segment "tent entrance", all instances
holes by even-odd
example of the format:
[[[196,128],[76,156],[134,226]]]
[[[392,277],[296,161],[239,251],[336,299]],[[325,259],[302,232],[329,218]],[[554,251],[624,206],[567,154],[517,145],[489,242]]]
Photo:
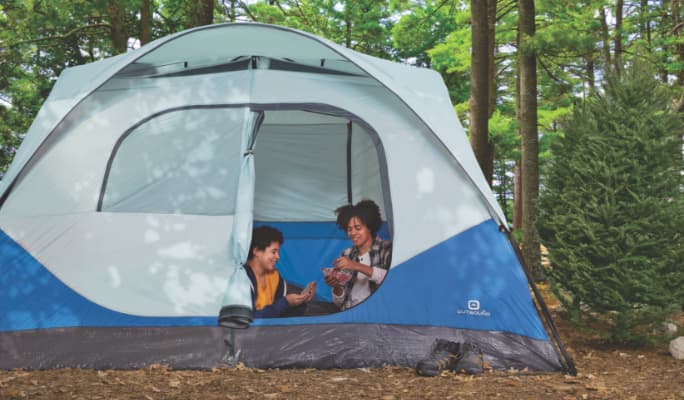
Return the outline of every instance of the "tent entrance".
[[[368,124],[353,116],[329,109],[313,111],[309,110],[265,110],[263,121],[258,129],[254,151],[255,176],[254,219],[256,225],[271,225],[281,230],[285,238],[278,267],[285,280],[292,285],[302,287],[313,280],[318,282],[317,299],[330,302],[330,293],[323,281],[321,268],[329,265],[350,243],[345,233],[336,227],[334,210],[342,205],[370,198],[381,207],[383,218],[387,222],[379,234],[386,239],[390,238],[391,213],[384,155],[378,136]]]
[[[347,115],[338,116],[316,112],[296,110],[277,111],[265,110],[263,121],[258,131],[254,150],[255,160],[255,190],[254,219],[260,221],[296,222],[335,221],[334,210],[341,205],[356,202],[364,198],[373,200],[382,208],[385,215],[389,215],[389,198],[384,157],[379,140],[373,130],[364,122]]]

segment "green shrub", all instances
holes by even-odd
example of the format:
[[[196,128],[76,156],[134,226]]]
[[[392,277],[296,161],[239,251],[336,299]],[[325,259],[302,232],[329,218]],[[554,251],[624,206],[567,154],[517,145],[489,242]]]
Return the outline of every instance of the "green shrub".
[[[682,120],[670,108],[670,96],[648,71],[636,67],[624,73],[622,79],[610,78],[602,93],[592,96],[576,108],[565,129],[566,135],[553,148],[553,157],[541,192],[538,228],[543,242],[548,249],[552,267],[549,274],[554,290],[574,321],[601,334],[612,343],[640,344],[654,340],[654,330],[673,310],[681,308],[684,303],[684,203],[682,199]]]

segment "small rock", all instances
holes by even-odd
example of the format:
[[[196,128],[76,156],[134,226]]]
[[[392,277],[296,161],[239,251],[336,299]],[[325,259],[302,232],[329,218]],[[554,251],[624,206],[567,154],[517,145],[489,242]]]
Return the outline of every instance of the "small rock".
[[[670,341],[669,346],[669,351],[672,356],[676,359],[680,360],[684,360],[684,335]]]
[[[666,337],[672,337],[677,334],[678,329],[677,325],[671,322],[663,322],[661,327],[663,332]]]

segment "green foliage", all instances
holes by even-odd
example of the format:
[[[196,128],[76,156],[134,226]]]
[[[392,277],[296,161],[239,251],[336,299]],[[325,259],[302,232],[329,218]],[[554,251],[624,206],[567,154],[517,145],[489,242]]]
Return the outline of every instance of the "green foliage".
[[[432,61],[427,51],[438,46],[456,27],[453,4],[449,5],[443,1],[438,2],[427,0],[419,7],[412,8],[410,12],[404,14],[392,29],[392,40],[398,56],[403,59],[415,59],[414,64],[422,66],[430,66]]]
[[[518,125],[516,120],[513,116],[505,114],[504,112],[497,110],[489,120],[489,135],[490,139],[494,144],[493,181],[492,188],[508,220],[513,220],[513,191],[514,191],[512,170],[515,165],[515,160],[520,159],[520,137],[518,134]]]
[[[448,73],[455,72],[461,73],[467,77],[470,71],[470,54],[471,36],[469,27],[456,30],[447,37],[445,42],[437,45],[428,51],[429,56],[431,57],[434,68],[439,70],[443,70]]]
[[[325,37],[330,40],[363,53],[383,58],[394,58],[390,35],[393,25],[389,1],[363,0],[347,0],[343,1],[323,0],[279,0],[276,4],[266,1],[257,2],[249,6],[249,17],[259,22],[278,24],[302,30]]]
[[[626,72],[621,79],[610,79],[603,95],[594,95],[577,108],[565,128],[566,133],[553,148],[554,157],[543,185],[540,203],[539,231],[554,266],[549,274],[557,294],[573,319],[585,326],[594,328],[613,343],[642,343],[650,340],[654,327],[672,311],[684,304],[684,242],[681,228],[684,221],[684,203],[682,199],[682,134],[684,127],[680,118],[669,109],[670,98],[666,90],[653,79],[651,71],[638,65]]]

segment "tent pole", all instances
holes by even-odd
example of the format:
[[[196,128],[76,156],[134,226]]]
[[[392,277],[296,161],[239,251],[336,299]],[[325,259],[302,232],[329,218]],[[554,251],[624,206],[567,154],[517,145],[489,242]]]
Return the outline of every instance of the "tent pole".
[[[353,204],[352,191],[352,123],[350,120],[347,125],[347,171],[347,196],[349,204]]]
[[[512,245],[528,281],[528,283],[532,289],[534,296],[539,307],[539,310],[543,320],[546,320],[547,325],[551,331],[551,335],[561,356],[565,362],[565,371],[574,376],[578,374],[573,359],[567,352],[551,316],[548,308],[538,288],[533,279],[525,262],[517,242],[513,236],[510,230],[503,226],[500,226],[500,231],[505,232],[509,241]]]

